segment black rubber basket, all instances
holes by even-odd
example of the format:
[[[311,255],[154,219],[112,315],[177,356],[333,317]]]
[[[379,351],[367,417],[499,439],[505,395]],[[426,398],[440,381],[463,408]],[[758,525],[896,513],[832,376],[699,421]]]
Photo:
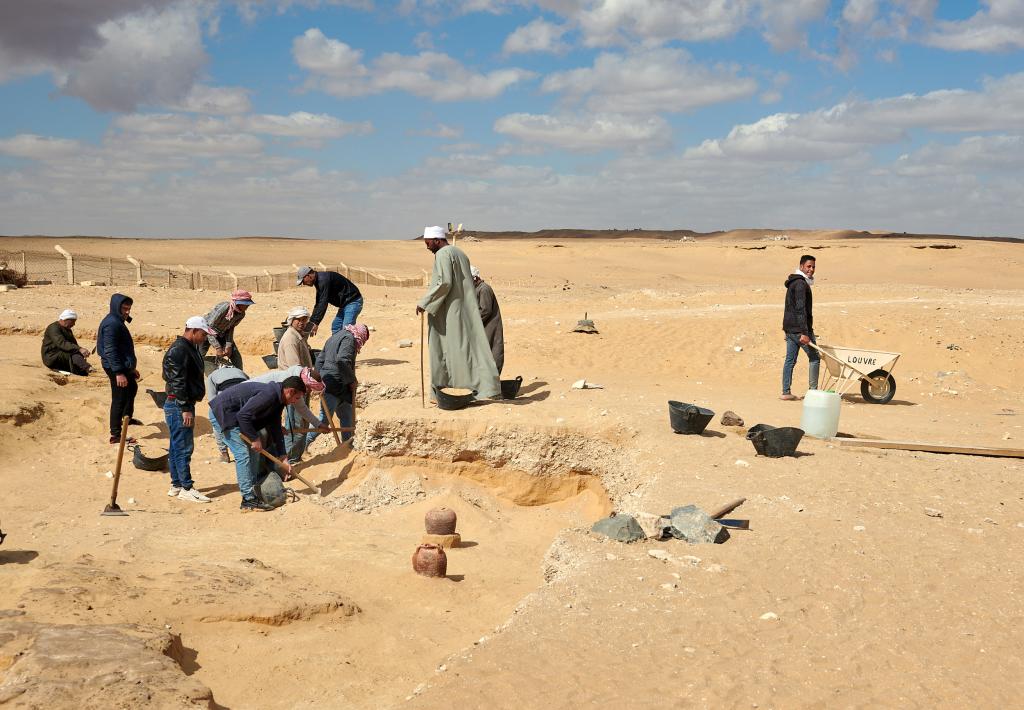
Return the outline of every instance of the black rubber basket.
[[[461,395],[452,395],[435,386],[433,389],[438,407],[443,410],[458,410],[464,408],[473,401],[477,393],[476,389],[470,393]]]
[[[500,381],[501,392],[504,399],[515,399],[520,389],[523,380],[522,376],[518,376],[514,379]]]
[[[278,358],[276,354],[272,355],[266,355],[261,357],[268,369],[275,370],[278,368]]]
[[[691,404],[675,401],[669,401],[670,424],[673,431],[679,434],[702,434],[714,416],[714,411]]]
[[[140,470],[154,472],[164,471],[168,470],[168,454],[155,458],[151,458],[144,455],[140,446],[135,446],[133,454],[133,463],[134,467]]]
[[[794,427],[775,427],[765,424],[757,424],[748,430],[746,437],[753,445],[758,455],[776,458],[795,455],[796,449],[804,434],[804,430]]]
[[[163,409],[167,397],[166,393],[161,391],[160,392],[150,389],[146,389],[147,393],[151,396],[155,404],[158,408]]]

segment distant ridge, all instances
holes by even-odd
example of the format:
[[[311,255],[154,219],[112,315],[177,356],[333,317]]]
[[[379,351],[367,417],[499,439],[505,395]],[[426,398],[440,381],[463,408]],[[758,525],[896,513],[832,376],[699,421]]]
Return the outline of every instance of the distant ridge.
[[[952,235],[944,234],[926,234],[845,230],[769,229],[738,229],[723,231],[701,232],[686,229],[674,230],[618,229],[588,230],[561,228],[557,229],[544,229],[532,232],[516,231],[480,231],[470,230],[460,233],[459,238],[474,238],[482,240],[511,240],[515,239],[538,240],[609,239],[678,240],[687,238],[699,241],[746,241],[787,235],[792,238],[813,239],[894,239],[1010,242],[1014,243],[1023,242],[1024,238]]]

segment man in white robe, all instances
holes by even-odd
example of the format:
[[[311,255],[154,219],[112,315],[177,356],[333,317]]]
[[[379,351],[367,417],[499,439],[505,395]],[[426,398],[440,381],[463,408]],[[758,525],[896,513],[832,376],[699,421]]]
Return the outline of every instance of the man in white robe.
[[[496,366],[480,315],[468,258],[462,250],[448,244],[446,233],[441,227],[426,227],[423,236],[425,245],[435,256],[430,288],[417,305],[417,313],[428,313],[431,382],[434,388],[468,388],[476,391],[476,399],[488,399],[500,394],[500,386]]]

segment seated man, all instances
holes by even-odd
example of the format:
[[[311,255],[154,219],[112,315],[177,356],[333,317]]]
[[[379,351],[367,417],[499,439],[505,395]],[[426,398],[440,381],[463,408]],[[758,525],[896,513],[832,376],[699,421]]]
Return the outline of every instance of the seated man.
[[[242,382],[231,387],[214,398],[211,407],[220,427],[226,444],[235,458],[237,480],[242,499],[240,509],[244,512],[273,510],[273,507],[260,500],[255,491],[256,478],[259,467],[257,460],[263,448],[260,437],[260,430],[265,428],[269,441],[268,452],[278,457],[286,455],[280,417],[285,407],[301,400],[307,389],[300,377],[292,376],[279,383]],[[282,478],[291,473],[292,466],[283,460],[281,467]]]
[[[67,309],[62,312],[57,320],[46,328],[42,341],[41,354],[44,365],[49,368],[84,376],[91,372],[92,367],[86,360],[90,353],[86,348],[80,347],[72,331],[77,321],[77,315],[73,310]]]

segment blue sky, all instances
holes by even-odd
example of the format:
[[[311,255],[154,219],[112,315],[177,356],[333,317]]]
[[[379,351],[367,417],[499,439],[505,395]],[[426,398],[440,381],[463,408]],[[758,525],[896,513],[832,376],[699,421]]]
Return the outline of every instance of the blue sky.
[[[0,7],[0,234],[105,234],[123,236],[227,236],[255,234],[323,238],[402,238],[429,224],[453,221],[478,229],[599,228],[842,228],[1021,236],[1024,211],[1024,2],[1020,0],[785,0],[92,0],[83,4],[41,0]]]

